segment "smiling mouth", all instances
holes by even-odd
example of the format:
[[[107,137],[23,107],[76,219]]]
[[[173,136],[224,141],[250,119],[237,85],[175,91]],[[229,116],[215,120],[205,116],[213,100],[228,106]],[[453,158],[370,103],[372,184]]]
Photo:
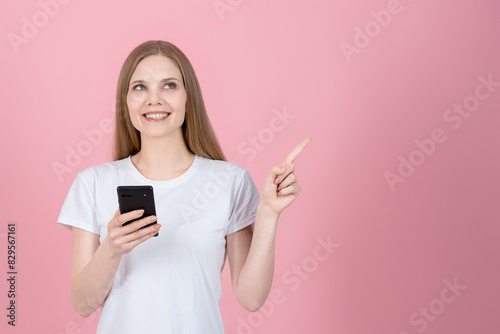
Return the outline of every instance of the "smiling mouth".
[[[166,112],[148,112],[142,115],[143,116],[147,119],[153,121],[160,121],[165,119],[172,113]]]

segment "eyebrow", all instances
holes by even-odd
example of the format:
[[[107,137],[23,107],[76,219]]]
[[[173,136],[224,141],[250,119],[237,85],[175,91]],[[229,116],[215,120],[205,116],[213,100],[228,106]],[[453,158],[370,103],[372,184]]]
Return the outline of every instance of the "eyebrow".
[[[170,78],[165,78],[160,80],[160,82],[165,82],[173,80],[175,80],[181,83],[182,82],[178,79],[174,77],[168,77]],[[145,81],[141,79],[139,80],[135,80],[135,81],[130,83],[130,85],[132,85],[136,83],[145,83]]]

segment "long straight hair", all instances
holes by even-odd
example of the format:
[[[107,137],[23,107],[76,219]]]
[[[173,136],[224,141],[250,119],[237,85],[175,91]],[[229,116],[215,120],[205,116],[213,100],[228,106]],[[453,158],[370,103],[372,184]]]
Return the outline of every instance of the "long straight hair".
[[[139,62],[150,55],[162,55],[167,57],[175,63],[181,72],[187,96],[185,119],[182,125],[183,135],[186,145],[191,152],[209,159],[227,161],[220,146],[208,117],[197,77],[191,64],[182,51],[171,43],[164,41],[157,41],[151,40],[141,44],[132,51],[126,59],[121,69],[117,86],[115,119],[116,123],[113,148],[113,160],[120,160],[139,152],[141,148],[140,132],[134,127],[131,121],[127,104],[127,97],[130,80]]]

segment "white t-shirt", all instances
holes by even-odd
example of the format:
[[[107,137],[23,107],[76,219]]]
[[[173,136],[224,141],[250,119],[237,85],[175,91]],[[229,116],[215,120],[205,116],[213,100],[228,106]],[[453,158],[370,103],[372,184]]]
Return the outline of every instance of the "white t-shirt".
[[[159,181],[150,180],[141,174],[131,162],[130,156],[124,159],[87,168],[77,175],[65,200],[57,222],[70,230],[74,226],[100,235],[101,243],[107,234],[107,225],[118,208],[117,187],[123,185],[153,185],[158,221],[162,226],[157,237],[153,237],[135,247],[130,253],[123,255],[109,294],[101,307],[101,313],[96,333],[144,334],[225,333],[219,307],[222,293],[221,276],[225,255],[226,235],[237,231],[254,222],[260,196],[251,177],[246,169],[230,162],[209,159],[195,154],[194,161],[185,173],[171,180]]]

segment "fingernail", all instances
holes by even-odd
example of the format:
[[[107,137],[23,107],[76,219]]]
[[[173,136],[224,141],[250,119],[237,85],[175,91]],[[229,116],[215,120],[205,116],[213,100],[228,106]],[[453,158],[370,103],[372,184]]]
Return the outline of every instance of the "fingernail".
[[[285,166],[281,166],[281,170],[287,169],[289,167]]]

